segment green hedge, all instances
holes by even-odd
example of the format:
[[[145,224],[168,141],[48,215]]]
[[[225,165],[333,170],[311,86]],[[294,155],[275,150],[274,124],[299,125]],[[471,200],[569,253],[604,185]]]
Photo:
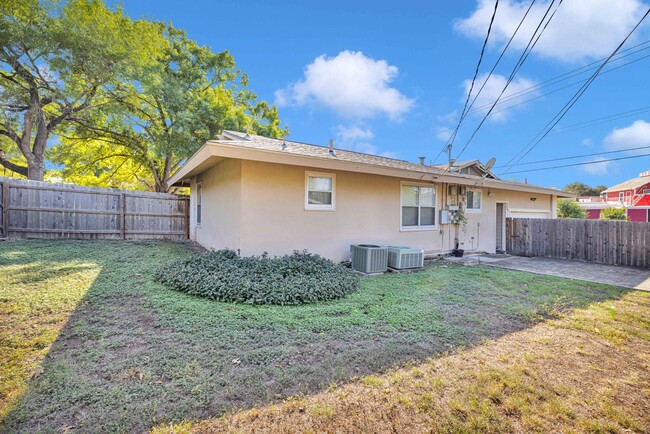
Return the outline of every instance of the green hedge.
[[[219,301],[258,304],[295,305],[339,298],[357,289],[358,285],[358,277],[348,268],[316,255],[305,252],[298,252],[280,257],[270,258],[266,255],[249,257],[241,257],[231,250],[220,250],[193,257],[184,261],[171,263],[162,267],[156,272],[155,280],[179,291]]]

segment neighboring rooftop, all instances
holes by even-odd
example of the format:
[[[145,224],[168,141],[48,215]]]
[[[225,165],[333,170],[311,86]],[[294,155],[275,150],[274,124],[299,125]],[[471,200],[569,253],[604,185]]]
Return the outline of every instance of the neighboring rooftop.
[[[602,193],[616,192],[620,191],[629,190],[635,189],[647,184],[650,183],[650,171],[647,171],[640,173],[639,177],[635,178],[613,186],[603,191]]]
[[[493,179],[499,179],[494,173],[479,160],[470,160],[458,162],[454,162],[451,167],[451,171],[463,173],[471,173],[469,169],[474,169]],[[441,169],[449,172],[449,164],[441,164],[433,166]]]

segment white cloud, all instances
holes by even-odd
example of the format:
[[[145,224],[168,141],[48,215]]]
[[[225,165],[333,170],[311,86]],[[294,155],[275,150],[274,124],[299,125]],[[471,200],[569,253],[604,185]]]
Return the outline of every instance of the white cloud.
[[[369,142],[374,138],[374,133],[369,129],[354,125],[348,126],[338,125],[335,130],[337,147],[338,147],[364,153],[377,155],[378,151],[378,147]]]
[[[392,120],[398,120],[413,107],[414,100],[408,98],[389,84],[398,76],[398,67],[388,64],[386,60],[376,60],[366,56],[361,52],[355,52],[346,50],[334,57],[320,56],[305,68],[303,79],[275,92],[276,103],[281,106],[293,105],[298,106],[308,105],[325,106],[343,117],[362,119],[382,114],[387,116]]]
[[[570,0],[562,3],[532,52],[544,57],[569,62],[575,62],[590,58],[606,57],[629,32],[647,10],[647,6],[641,0]],[[503,46],[509,39],[524,15],[530,3],[526,1],[506,0],[500,3],[492,30],[490,41]],[[469,17],[456,22],[454,28],[467,36],[484,39],[495,4],[492,0],[479,0],[476,8]],[[512,43],[513,48],[524,49],[549,5],[551,0],[536,2]]]
[[[370,129],[362,128],[358,125],[348,126],[339,125],[336,129],[337,137],[342,141],[346,143],[359,140],[370,140],[374,138],[374,133]]]
[[[627,127],[613,129],[611,133],[604,139],[605,148],[609,150],[617,150],[629,148],[633,148],[646,146],[650,146],[650,123],[643,120],[637,120]],[[628,152],[632,154],[641,154],[648,153],[648,149],[642,149]]]
[[[590,161],[594,162],[599,161],[599,163],[583,165],[581,169],[585,172],[592,175],[602,175],[607,173],[612,162],[610,161],[603,161],[607,159],[602,157],[598,157]]]
[[[581,144],[586,147],[591,147],[593,146],[593,142],[592,138],[586,138],[581,141]]]
[[[444,141],[445,142],[449,140],[453,132],[453,129],[443,126],[438,126],[436,130],[436,136],[440,141]]]
[[[538,95],[539,91],[532,89],[526,90],[536,85],[535,81],[523,77],[513,79],[501,98],[499,103],[492,112],[489,118],[495,121],[502,121],[506,119],[511,110],[501,110],[507,107],[514,106],[523,103],[524,100]],[[473,106],[472,111],[479,112],[485,114],[499,96],[507,82],[507,77],[497,74],[492,74],[488,80]],[[470,103],[487,78],[489,74],[482,74],[477,77],[472,94]],[[464,102],[471,87],[471,79],[463,81],[464,89],[464,96],[461,101]]]

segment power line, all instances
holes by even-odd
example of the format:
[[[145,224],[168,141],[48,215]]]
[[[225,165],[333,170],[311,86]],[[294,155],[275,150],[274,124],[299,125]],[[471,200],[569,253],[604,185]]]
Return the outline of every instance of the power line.
[[[520,161],[527,155],[544,139],[557,124],[575,104],[586,91],[609,61],[622,47],[641,24],[650,13],[650,7],[640,20],[610,55],[574,95],[564,106],[560,111],[538,134],[524,149],[529,148],[519,158],[518,156],[521,152],[521,151],[506,164],[508,167],[515,159],[514,164]]]
[[[606,59],[604,58],[546,80],[540,83],[517,92],[510,94],[506,97],[499,100],[499,105],[535,91],[561,82],[596,68],[591,65],[601,62]],[[492,114],[499,113],[517,106],[543,97],[549,95],[584,82],[586,80],[580,80],[570,84],[543,94],[520,102],[493,112]],[[645,45],[650,44],[650,40],[646,41],[621,51],[608,63],[610,65],[625,58],[643,51],[649,50],[650,46],[642,48],[622,56],[621,54]],[[601,76],[608,73],[650,57],[650,55],[646,55],[610,69],[605,70],[601,72]],[[470,115],[474,113],[478,113],[484,109],[488,108],[493,102],[491,102],[473,109],[467,112],[466,115]],[[444,121],[450,121],[456,115],[449,115],[442,119]],[[481,117],[476,117],[474,120],[478,121]]]
[[[520,163],[509,167],[515,167],[538,164],[548,162],[567,160],[580,158],[584,158],[617,153],[632,151],[644,149],[650,149],[650,146],[642,146],[638,147],[628,148],[610,151],[606,151],[594,153],[580,155],[574,156],[553,158],[553,159],[540,160],[532,162]],[[508,167],[509,166],[497,166],[496,168]]]
[[[460,116],[456,127],[447,141],[440,151],[432,161],[435,163],[438,158],[444,152],[446,148],[453,145],[454,140],[455,140],[461,125],[468,113],[467,113],[473,106],[479,96],[501,60],[510,46],[510,45],[519,31],[530,11],[535,3],[536,0],[533,0],[530,4],[527,9],[509,40],[494,64],[487,77],[483,82],[479,90],[474,97],[467,111],[463,107],[463,111]],[[471,94],[474,83],[472,80],[472,85],[467,95],[467,99],[465,102],[465,107],[467,107],[467,102]],[[490,29],[492,26],[492,22],[490,22],[490,26],[488,29],[488,37],[489,35]],[[495,6],[495,15],[496,13],[496,4]],[[494,20],[494,14],[491,19]],[[482,47],[485,48],[485,42]],[[476,79],[476,73],[473,78]],[[538,26],[535,32],[537,32]],[[542,22],[544,19],[542,17]],[[481,56],[483,53],[481,51]],[[553,0],[554,4],[555,0]],[[486,40],[487,43],[487,37]]]
[[[486,120],[498,102],[505,92],[517,73],[521,68],[530,53],[536,45],[557,11],[563,0],[560,0],[550,17],[546,21],[546,19],[556,0],[552,0],[549,6],[519,59],[509,77],[501,92],[488,111],[473,132],[468,140],[459,153],[456,158],[459,158],[467,148]],[[543,28],[540,30],[543,24]]]
[[[567,72],[556,77],[549,79],[537,84],[508,95],[507,97],[501,99],[499,104],[501,104],[536,91],[543,88],[559,83],[597,68],[594,64],[604,61],[605,58],[599,60]],[[644,45],[650,44],[650,40],[641,43],[620,52],[619,52],[615,59],[614,58],[608,63],[611,64],[625,58],[646,50],[650,49],[650,45],[645,47],[624,55],[621,54]],[[467,113],[468,114],[476,113],[482,111],[490,106],[493,102],[490,102],[474,109]],[[644,57],[609,70],[606,71],[608,72],[635,62],[649,56],[644,56]],[[583,80],[571,84],[573,85],[585,81]]]
[[[477,77],[481,66],[485,51],[491,32],[498,8],[499,0],[496,0],[493,12],[482,47],[469,90],[458,122],[446,144],[435,157],[434,162],[440,156],[446,147],[452,144],[463,120],[467,112],[476,100],[476,96],[469,107],[468,106]],[[477,97],[483,89],[485,84],[484,82],[477,94]],[[496,65],[495,65],[490,73],[490,76]],[[498,62],[500,61],[501,57],[500,55]]]
[[[518,171],[510,172],[504,172],[497,175],[500,176],[507,174],[512,174],[525,173],[539,171],[549,170],[562,168],[580,166],[585,165],[596,164],[614,161],[624,160],[650,156],[650,153],[638,155],[622,157],[616,158],[606,159],[595,161],[584,162],[578,163],[547,167],[543,168],[530,169]]]
[[[603,124],[625,118],[639,115],[643,113],[650,112],[650,106],[646,106],[635,109],[617,113],[577,123],[554,128],[549,134],[558,134]],[[526,135],[514,139],[510,142],[502,143],[501,146],[506,147],[512,146],[521,140],[535,137],[535,135]],[[507,167],[506,165],[498,167]]]
[[[521,105],[544,97],[558,92],[563,90],[586,82],[588,79],[584,80],[580,80],[542,94],[524,100],[500,109],[492,112],[491,115],[494,115]],[[650,54],[644,56],[623,64],[603,71],[599,75],[601,76],[619,69],[629,65],[640,61],[650,57]],[[499,103],[500,104],[508,101],[501,100]],[[473,120],[478,120],[478,117]]]

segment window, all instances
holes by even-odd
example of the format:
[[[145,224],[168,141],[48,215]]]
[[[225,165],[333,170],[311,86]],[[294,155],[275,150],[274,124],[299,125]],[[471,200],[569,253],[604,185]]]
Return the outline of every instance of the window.
[[[305,208],[307,210],[335,210],[335,174],[330,174],[307,172],[306,175],[306,185]]]
[[[624,202],[624,192],[620,192],[619,195],[619,202],[622,203]]]
[[[650,189],[645,189],[643,194],[650,194]]]
[[[469,212],[481,212],[482,192],[479,190],[473,190],[468,188],[466,191],[466,210]]]
[[[201,221],[202,195],[202,183],[198,183],[197,185],[196,202],[197,203],[196,208],[196,225],[199,226],[201,225]]]
[[[401,194],[401,224],[402,228],[410,229],[427,228],[433,228],[435,225],[435,187],[431,186],[423,186],[403,184]]]

